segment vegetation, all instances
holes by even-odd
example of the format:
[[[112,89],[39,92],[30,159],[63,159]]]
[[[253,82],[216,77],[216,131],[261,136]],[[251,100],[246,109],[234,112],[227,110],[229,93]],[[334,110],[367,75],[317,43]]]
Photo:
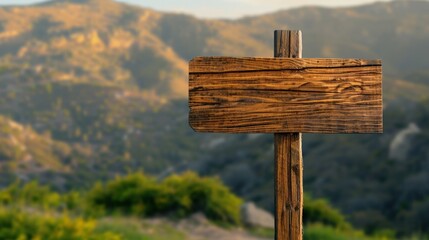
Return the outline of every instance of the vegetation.
[[[371,238],[366,236],[361,232],[350,231],[344,232],[346,231],[338,229],[331,227],[317,224],[315,225],[310,225],[305,228],[304,236],[304,240],[359,240],[382,239],[391,239],[389,238]]]
[[[311,199],[307,194],[304,201],[305,202],[304,209],[304,224],[315,223],[319,223],[328,226],[330,226],[336,229],[340,229],[344,230],[351,229],[351,227],[342,214],[336,209],[330,206],[330,205],[327,201],[323,199],[319,199],[315,200]]]
[[[119,235],[106,231],[95,232],[96,223],[94,221],[86,220],[79,218],[71,218],[67,216],[56,216],[52,214],[34,212],[24,212],[15,208],[7,209],[2,207],[0,210],[0,239],[9,239],[24,240],[29,239],[64,240],[80,240],[84,239],[93,240],[119,240],[123,239]]]
[[[145,223],[143,229],[139,218],[151,216],[169,216],[174,219],[186,217],[193,212],[202,212],[215,221],[221,224],[240,224],[239,212],[241,199],[234,195],[216,178],[202,178],[193,173],[171,176],[158,183],[155,179],[147,176],[142,173],[135,173],[110,181],[104,186],[98,184],[91,190],[79,193],[74,191],[66,193],[59,193],[52,190],[35,182],[24,184],[18,182],[0,190],[0,239],[16,239],[79,240],[86,239],[91,240],[104,239],[108,240],[135,239],[168,240],[181,240],[186,238],[184,234],[167,225],[152,225]],[[135,214],[136,218],[127,216]]]
[[[154,216],[162,214],[171,214],[177,217],[183,217],[188,216],[193,213],[201,212],[214,221],[225,223],[236,224],[240,224],[240,217],[239,212],[242,201],[228,190],[218,179],[212,178],[200,178],[196,174],[188,172],[180,176],[176,175],[171,176],[158,183],[154,179],[141,174],[135,174],[114,180],[108,183],[105,187],[98,185],[91,191],[89,200],[91,205],[95,207],[102,207],[104,211],[128,213],[140,216]]]
[[[242,200],[233,194],[216,178],[200,177],[194,173],[188,172],[181,175],[172,175],[160,181],[141,173],[136,173],[117,178],[108,182],[104,185],[96,184],[90,191],[61,193],[56,192],[35,182],[24,184],[18,182],[0,190],[0,239],[27,239],[78,240],[83,239],[94,240],[98,239],[115,240],[125,239],[129,240],[138,239],[159,240],[170,239],[179,240],[186,239],[186,235],[167,224],[157,225],[146,223],[143,219],[157,217],[169,217],[173,221],[181,218],[185,218],[194,213],[203,213],[216,224],[223,226],[241,226],[239,213]],[[333,208],[325,200],[313,200],[307,196],[306,205],[304,209],[305,215],[306,234],[313,239],[340,239],[353,237],[353,239],[373,239],[360,232],[353,229],[341,213]],[[269,237],[273,236],[273,230],[263,229],[248,229],[251,234],[263,237]],[[394,235],[378,234],[385,239],[389,239]]]

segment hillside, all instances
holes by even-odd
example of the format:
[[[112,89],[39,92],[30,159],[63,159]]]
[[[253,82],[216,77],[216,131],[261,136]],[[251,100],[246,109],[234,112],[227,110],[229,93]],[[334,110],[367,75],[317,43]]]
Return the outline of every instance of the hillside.
[[[172,173],[192,169],[206,175],[218,175],[237,193],[269,209],[273,207],[272,185],[273,179],[272,136],[250,135],[195,134],[188,126],[187,85],[187,61],[195,56],[205,55],[254,56],[272,56],[273,29],[303,29],[304,57],[329,57],[382,58],[384,67],[385,135],[338,135],[332,136],[304,135],[305,182],[306,190],[316,197],[328,198],[347,214],[352,223],[369,231],[379,228],[394,228],[400,233],[429,229],[426,218],[418,213],[428,209],[429,192],[427,185],[429,131],[427,124],[429,117],[429,62],[425,60],[429,52],[429,1],[398,1],[338,9],[310,7],[289,10],[236,20],[202,20],[182,14],[163,13],[107,0],[59,0],[31,6],[0,7],[0,104],[1,125],[7,127],[10,121],[24,130],[14,138],[23,139],[34,135],[36,140],[27,143],[30,152],[16,157],[11,151],[13,143],[10,134],[0,135],[0,141],[6,141],[0,152],[10,163],[2,165],[2,186],[19,179],[38,179],[59,189],[86,188],[96,181],[104,181],[118,175],[143,169],[162,178]],[[419,129],[418,133],[407,135],[407,128],[414,123]],[[32,161],[24,161],[28,153],[32,156]],[[404,151],[398,153],[397,146],[404,147]]]
[[[65,81],[113,84],[131,88],[137,87],[149,93],[171,97],[181,97],[186,96],[186,62],[179,57],[174,51],[154,34],[153,30],[161,14],[148,10],[128,6],[110,1],[55,1],[31,7],[5,7],[0,10],[0,53],[3,57],[4,68],[19,68],[18,79],[32,77],[35,82],[52,81],[64,82]]]
[[[76,148],[71,147],[65,143],[54,140],[47,134],[42,135],[37,133],[29,126],[24,126],[8,118],[0,116],[0,168],[5,175],[1,179],[0,183],[5,184],[9,175],[16,174],[27,180],[35,177],[53,172],[60,172],[65,173],[71,170],[65,163],[78,153]]]

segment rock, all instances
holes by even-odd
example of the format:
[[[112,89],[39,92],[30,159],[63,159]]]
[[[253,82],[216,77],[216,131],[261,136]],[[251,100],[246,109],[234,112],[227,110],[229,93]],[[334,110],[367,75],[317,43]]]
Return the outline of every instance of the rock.
[[[200,213],[196,213],[187,218],[183,219],[179,221],[172,222],[169,220],[162,222],[157,223],[158,226],[164,226],[170,224],[177,230],[184,233],[186,235],[186,239],[193,240],[258,240],[270,240],[262,237],[254,236],[242,228],[224,228],[212,223],[208,220],[204,214]]]
[[[249,202],[242,205],[241,210],[241,217],[243,222],[246,226],[253,227],[260,227],[274,229],[274,218],[272,214],[262,209],[257,207],[253,202]]]
[[[397,133],[393,139],[390,144],[389,152],[389,156],[391,159],[400,160],[400,161],[405,160],[410,149],[411,145],[410,141],[410,137],[420,133],[421,131],[419,127],[414,123],[410,123],[407,128],[401,130]]]
[[[197,225],[209,225],[210,223],[206,216],[203,213],[199,212],[191,215],[188,219],[189,222],[194,224]]]

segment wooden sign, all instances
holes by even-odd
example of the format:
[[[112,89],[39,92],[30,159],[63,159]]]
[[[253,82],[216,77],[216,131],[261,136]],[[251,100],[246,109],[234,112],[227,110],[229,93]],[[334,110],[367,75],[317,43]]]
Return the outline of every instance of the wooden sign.
[[[341,59],[302,59],[302,31],[288,31],[281,30],[275,31],[274,44],[274,58],[197,57],[189,62],[189,121],[192,128],[199,132],[244,133],[274,133],[275,159],[275,240],[302,240],[303,189],[302,132],[313,133],[379,133],[383,132],[382,105],[382,69],[380,60]]]
[[[247,133],[271,133],[288,132],[323,133],[359,133],[382,132],[382,69],[380,60],[340,59],[258,58],[206,57],[197,57],[190,61],[189,68],[189,90],[190,124],[195,131],[202,132]]]

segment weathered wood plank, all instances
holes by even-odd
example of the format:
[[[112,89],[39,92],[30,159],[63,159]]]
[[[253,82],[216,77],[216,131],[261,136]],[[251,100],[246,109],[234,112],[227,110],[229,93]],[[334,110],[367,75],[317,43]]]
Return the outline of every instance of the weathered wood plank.
[[[312,133],[359,133],[382,132],[382,70],[380,60],[332,59],[238,58],[208,57],[194,59],[190,64],[189,87],[190,124],[194,130],[204,132],[251,133],[307,132]]]
[[[302,226],[303,206],[303,178],[302,141],[302,137],[301,133],[274,133],[275,156],[275,240],[302,240],[303,224]],[[275,31],[274,54],[275,57],[281,57],[302,58],[302,35],[301,31],[285,31],[279,30]],[[292,101],[289,93],[281,99],[286,102]],[[299,98],[302,93],[292,93],[296,94],[293,99]]]
[[[317,69],[329,69],[353,67],[376,66],[381,66],[381,60],[349,59],[343,59],[311,58],[267,58],[245,57],[240,58],[230,57],[195,57],[189,63],[189,73],[216,73],[239,72],[275,71],[282,70],[294,70]]]
[[[366,104],[369,102],[376,104],[381,104],[381,100],[379,95],[365,94],[344,94],[316,92],[311,93],[311,98],[307,92],[282,91],[274,90],[262,90],[258,91],[238,90],[231,90],[227,89],[214,93],[211,91],[202,91],[197,93],[193,92],[191,98],[194,100],[190,103],[190,106],[195,106],[195,108],[202,107],[207,107],[207,105],[215,105],[220,103],[218,102],[231,102],[231,105],[249,102],[257,104],[258,103],[262,104],[277,103],[286,105],[303,104],[312,104],[331,103],[339,105],[345,105]],[[244,94],[247,98],[243,98]]]

